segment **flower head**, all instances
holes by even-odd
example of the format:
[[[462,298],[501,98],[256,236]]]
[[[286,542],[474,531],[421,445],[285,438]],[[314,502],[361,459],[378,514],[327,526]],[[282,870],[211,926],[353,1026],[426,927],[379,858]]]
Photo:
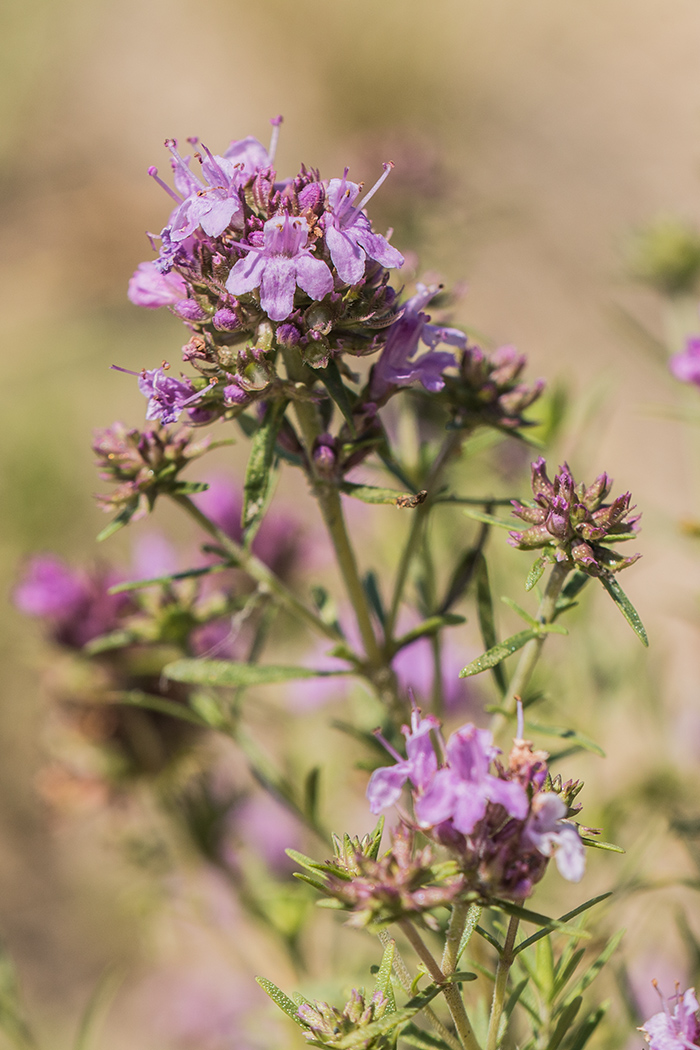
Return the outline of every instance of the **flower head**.
[[[350,999],[341,1011],[325,1002],[305,1002],[298,1008],[298,1016],[307,1028],[306,1037],[315,1044],[329,1047],[344,1046],[348,1037],[353,1036],[352,1046],[360,1050],[389,1050],[394,1044],[391,1034],[368,1035],[367,1039],[362,1039],[362,1029],[379,1020],[384,1014],[390,1002],[377,990],[368,1002],[363,993],[353,988]]]
[[[117,487],[110,495],[97,497],[99,504],[107,511],[117,510],[133,516],[135,520],[148,514],[159,494],[199,491],[202,485],[180,481],[179,474],[189,462],[203,455],[211,445],[211,436],[199,437],[189,427],[170,432],[156,428],[143,431],[126,428],[122,423],[115,423],[111,427],[96,431],[93,446],[102,479],[117,482]]]
[[[554,854],[560,873],[569,881],[580,881],[584,868],[583,846],[576,826],[565,819],[573,812],[570,802],[581,787],[577,783],[564,786],[547,778],[546,753],[532,750],[531,743],[518,737],[506,767],[495,761],[499,752],[493,745],[491,733],[469,723],[457,730],[442,749],[446,759],[440,764],[428,733],[436,729],[435,720],[422,719],[415,710],[412,731],[406,732],[408,759],[396,754],[397,764],[374,771],[367,792],[372,811],[376,813],[397,801],[405,783],[410,780],[416,825],[421,831],[448,849],[465,878],[465,890],[476,893],[484,900],[501,897],[521,899],[529,895],[546,870],[548,859]]]
[[[678,986],[676,992],[669,1000],[676,1003],[671,1013],[665,998],[659,990],[663,1010],[652,1016],[641,1028],[652,1050],[696,1050],[700,1042],[700,1025],[697,1014],[699,1007],[695,992],[691,987],[681,995]]]
[[[431,325],[429,316],[422,310],[438,292],[439,287],[417,284],[417,294],[405,303],[402,314],[389,328],[386,343],[379,358],[373,367],[369,387],[369,397],[374,401],[383,401],[394,388],[407,386],[418,379],[427,390],[433,392],[442,390],[446,383],[441,373],[457,364],[454,353],[434,349],[441,343],[465,349],[467,344],[466,336],[460,330]],[[428,347],[428,352],[416,357],[421,342]]]
[[[488,425],[511,431],[527,424],[522,414],[540,395],[544,387],[544,380],[539,379],[530,385],[521,381],[521,376],[526,364],[526,357],[509,344],[487,354],[477,346],[466,346],[459,361],[457,374],[445,376],[445,389],[443,397],[456,420],[462,426]]]
[[[522,550],[549,548],[557,561],[568,561],[587,574],[593,576],[603,576],[610,572],[616,572],[634,563],[641,556],[637,554],[625,558],[605,544],[630,538],[636,534],[639,515],[629,518],[631,495],[627,492],[609,503],[604,502],[612,486],[612,480],[603,472],[590,486],[576,485],[568,466],[564,463],[552,482],[547,476],[545,459],[541,457],[532,464],[532,486],[535,503],[526,505],[513,500],[514,514],[530,526],[521,532],[511,532],[509,538],[510,545]]]

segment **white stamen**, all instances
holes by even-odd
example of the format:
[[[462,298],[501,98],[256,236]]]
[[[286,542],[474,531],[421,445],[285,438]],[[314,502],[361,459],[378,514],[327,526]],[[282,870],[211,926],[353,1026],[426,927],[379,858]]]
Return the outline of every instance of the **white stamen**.
[[[274,161],[280,132],[279,130],[283,119],[281,115],[271,119],[272,130],[268,154],[271,165]]]

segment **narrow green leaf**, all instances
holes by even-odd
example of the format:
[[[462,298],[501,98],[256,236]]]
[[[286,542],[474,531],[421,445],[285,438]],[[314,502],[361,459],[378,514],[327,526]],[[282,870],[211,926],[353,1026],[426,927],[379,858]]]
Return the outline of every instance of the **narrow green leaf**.
[[[471,904],[468,911],[463,932],[458,949],[455,963],[458,963],[467,946],[472,934],[475,930],[482,912],[482,907],[477,904]]]
[[[502,953],[503,947],[493,935],[478,923],[473,929],[494,948],[499,955]]]
[[[585,954],[586,948],[581,948],[576,951],[572,951],[568,954],[563,953],[558,962],[555,972],[555,995],[559,996],[570,980],[578,967]],[[566,947],[572,949],[571,941]]]
[[[566,1044],[566,1050],[583,1050],[586,1044],[593,1034],[595,1030],[609,1008],[610,1004],[610,1000],[605,1000],[596,1010],[592,1011],[589,1015],[578,1027],[571,1040]]]
[[[540,630],[542,626],[537,619],[527,612],[512,599],[506,596],[502,596],[500,600],[511,609],[526,622],[529,626],[535,630]]]
[[[520,982],[516,984],[512,991],[504,1008],[504,1017],[507,1022],[510,1018],[516,1005],[519,1001],[528,984],[529,978],[525,977]],[[500,1033],[502,1039],[504,1032]]]
[[[296,850],[288,847],[285,852],[288,856],[298,864],[313,872],[317,871],[324,866]]]
[[[648,647],[648,637],[639,615],[629,599],[620,586],[616,578],[612,576],[603,576],[599,578],[602,584],[622,613],[624,617],[638,636],[644,646]]]
[[[401,1038],[402,1042],[418,1048],[418,1050],[451,1050],[448,1044],[437,1035],[423,1030],[417,1027],[414,1022],[409,1022],[403,1029],[401,1033]]]
[[[116,703],[152,710],[202,727],[209,725],[200,715],[184,704],[161,697],[136,690],[112,694],[109,699]]]
[[[348,482],[340,484],[340,490],[343,494],[360,500],[365,503],[376,505],[393,505],[403,508],[414,508],[424,501],[427,496],[427,490],[416,493],[404,493],[391,489]]]
[[[297,679],[305,679],[319,677],[331,677],[350,673],[344,670],[337,671],[315,670],[309,668],[274,665],[258,665],[221,660],[181,659],[165,666],[162,673],[167,679],[192,684],[227,687],[251,686],[277,683]]]
[[[494,667],[521,648],[529,641],[541,635],[539,630],[527,630],[518,633],[498,644],[476,659],[460,671],[460,678],[468,677]]]
[[[485,648],[489,650],[496,646],[497,642],[493,605],[488,573],[487,563],[483,553],[480,553],[476,567],[476,585],[477,609],[480,629]],[[493,676],[500,694],[504,695],[507,689],[507,683],[503,667],[498,663],[492,667]]]
[[[305,779],[304,786],[304,811],[308,819],[312,824],[316,823],[318,815],[318,792],[321,770],[319,766],[314,766],[308,773]]]
[[[581,840],[585,845],[590,847],[621,854],[625,854],[625,850],[621,847],[615,844],[598,839],[594,837],[580,836]]]
[[[554,964],[552,944],[550,937],[543,937],[538,941],[535,952],[535,963],[537,978],[537,986],[540,991],[545,1002],[551,1003],[554,981]]]
[[[427,619],[410,631],[396,640],[395,647],[395,651],[398,651],[421,637],[436,635],[443,627],[459,625],[466,622],[466,617],[457,614],[447,613],[445,614],[432,616]]]
[[[375,860],[378,858],[385,822],[385,817],[383,814],[379,819],[376,826],[370,834],[366,854],[370,859]]]
[[[277,987],[274,983],[263,977],[257,976],[255,980],[282,1011],[295,1021],[296,1024],[303,1029],[308,1029],[308,1025],[306,1025],[298,1015],[298,1005]]]
[[[369,570],[363,579],[364,589],[370,603],[371,607],[383,628],[386,621],[386,613],[380,591],[376,573],[372,570]]]
[[[108,634],[99,636],[93,639],[84,646],[83,651],[90,656],[123,648],[133,644],[137,640],[132,632],[125,630],[118,630]]]
[[[272,471],[276,441],[284,416],[288,402],[284,400],[276,400],[269,403],[264,417],[253,437],[244,483],[244,494],[241,522],[245,541],[247,545],[251,543],[261,522],[272,491],[273,478]]]
[[[582,1003],[582,998],[579,996],[567,1003],[546,1046],[546,1050],[557,1050],[564,1037],[570,1029],[577,1015]]]
[[[539,723],[528,721],[524,722],[526,731],[547,736],[552,736],[561,739],[565,739],[585,750],[591,751],[601,757],[605,757],[605,753],[602,748],[588,737],[572,729],[556,726],[543,725]]]
[[[338,365],[332,357],[325,367],[317,368],[316,372],[326,388],[332,399],[339,409],[350,429],[352,436],[356,437],[356,428],[352,410],[351,394],[343,382]],[[357,399],[353,395],[353,400]]]
[[[583,994],[586,988],[591,984],[609,960],[616,950],[620,943],[625,932],[625,929],[619,931],[611,937],[604,949],[588,969],[570,990],[566,1000],[567,1004],[575,998]]]
[[[492,515],[471,508],[467,508],[462,511],[468,518],[487,524],[492,525],[516,532],[523,531],[512,523],[504,521]]]
[[[176,581],[208,575],[221,572],[229,567],[226,565],[212,565],[157,577],[121,583],[109,588],[108,594],[115,595],[120,593],[129,592],[158,585],[166,585]]]
[[[93,1042],[93,1033],[102,1013],[106,1010],[115,994],[121,981],[121,976],[114,967],[109,967],[98,981],[90,997],[80,1020],[74,1044],[74,1050],[88,1050]]]
[[[294,872],[293,877],[309,885],[319,893],[327,895],[328,890],[325,884],[318,880],[301,872]],[[334,908],[341,908],[344,906],[335,899],[331,901],[323,900],[317,903]]]
[[[576,600],[581,591],[590,582],[591,577],[579,570],[575,570],[566,582],[556,603],[556,607],[557,615],[576,604]]]
[[[96,538],[97,542],[102,542],[109,538],[127,524],[131,519],[137,508],[136,505],[125,508],[104,528],[99,532]]]
[[[567,923],[572,919],[583,913],[612,895],[612,890],[588,900],[573,910],[559,917],[558,921],[562,923]],[[538,932],[517,945],[513,954],[518,954],[531,945],[550,932],[546,929]]]
[[[549,560],[545,555],[541,555],[534,563],[528,574],[525,585],[525,590],[529,591],[533,589],[539,581],[543,574],[546,566]]]
[[[539,926],[550,932],[555,930],[560,933],[579,938],[590,939],[590,934],[576,926],[572,926],[560,920],[524,908],[505,900],[493,899],[493,905],[510,915],[514,915],[522,920]],[[522,944],[516,948],[514,954],[521,950]]]
[[[391,982],[392,969],[395,956],[396,942],[392,939],[388,943],[384,951],[379,969],[376,976],[375,987],[375,992],[380,994],[390,1002],[386,1012],[395,1012],[396,1007],[393,989]]]

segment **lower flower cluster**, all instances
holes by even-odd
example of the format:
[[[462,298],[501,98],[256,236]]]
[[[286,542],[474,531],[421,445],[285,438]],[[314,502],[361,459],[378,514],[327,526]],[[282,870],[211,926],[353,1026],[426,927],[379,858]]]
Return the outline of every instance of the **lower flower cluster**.
[[[523,739],[521,726],[506,766],[497,761],[498,749],[493,746],[491,733],[468,723],[452,734],[446,744],[442,740],[440,723],[433,715],[422,718],[419,710],[414,708],[410,727],[405,727],[407,759],[403,759],[386,741],[381,740],[396,759],[396,765],[378,768],[372,775],[367,792],[371,810],[377,814],[398,801],[406,782],[411,784],[414,819],[406,821],[435,842],[447,848],[465,880],[464,888],[486,901],[502,898],[521,900],[528,897],[545,872],[549,858],[554,856],[558,869],[565,879],[576,882],[582,878],[585,866],[584,847],[576,825],[567,819],[579,808],[572,805],[581,785],[577,783],[555,784],[548,772],[545,752],[533,750],[530,742]],[[440,758],[434,740],[439,746]]]

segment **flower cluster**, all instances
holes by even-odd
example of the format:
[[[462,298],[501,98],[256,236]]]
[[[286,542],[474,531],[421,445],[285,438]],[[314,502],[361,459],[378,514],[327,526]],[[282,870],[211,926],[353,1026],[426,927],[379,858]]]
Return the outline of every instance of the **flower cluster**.
[[[457,374],[446,376],[444,397],[456,425],[469,428],[481,422],[509,432],[528,424],[522,415],[540,396],[546,384],[542,378],[529,385],[521,381],[527,358],[510,345],[505,345],[488,354],[476,346],[466,346],[459,358]]]
[[[679,381],[700,385],[700,336],[692,336],[687,339],[685,350],[681,353],[673,355],[670,359],[669,366],[672,373]]]
[[[681,994],[678,986],[675,994],[670,1000],[675,1003],[672,1013],[664,996],[659,992],[663,1010],[653,1016],[639,1029],[644,1033],[651,1050],[695,1050],[700,1044],[700,1022],[698,1018],[699,1005],[694,991],[691,987]]]
[[[376,814],[397,802],[407,781],[411,784],[415,825],[435,841],[447,847],[465,877],[465,888],[475,892],[485,901],[497,898],[522,899],[530,895],[546,868],[548,859],[554,855],[560,873],[570,881],[580,881],[584,870],[584,850],[576,825],[566,820],[574,810],[571,804],[580,787],[572,784],[557,794],[547,772],[546,753],[532,750],[530,743],[522,738],[521,727],[506,767],[494,761],[499,752],[492,744],[491,733],[469,723],[454,732],[445,745],[441,738],[439,721],[433,716],[422,717],[414,707],[410,727],[404,727],[407,757],[403,759],[385,740],[381,741],[396,759],[395,765],[374,770],[367,792],[371,810]],[[439,759],[433,739],[438,740],[445,759]]]
[[[273,166],[278,118],[269,151],[251,137],[232,143],[222,155],[213,155],[203,144],[193,157],[181,155],[174,140],[167,140],[175,188],[166,185],[154,167],[148,170],[176,204],[160,236],[159,258],[139,265],[129,284],[129,296],[133,303],[149,308],[169,306],[195,334],[184,356],[212,382],[213,396],[207,399],[206,411],[216,414],[246,404],[275,373],[271,363],[279,349],[294,347],[303,361],[317,366],[326,364],[332,352],[365,354],[383,346],[386,328],[399,316],[395,292],[388,286],[389,270],[403,265],[402,254],[372,228],[363,208],[390,173],[390,163],[374,187],[361,198],[362,186],[349,180],[347,168],[340,179],[321,180],[319,173],[302,165],[297,177],[279,180]],[[198,396],[194,389],[177,389],[155,369],[140,381],[154,387],[164,407],[162,413],[148,388],[150,417],[167,422]]]
[[[144,516],[151,510],[158,495],[165,493],[175,494],[200,491],[204,486],[197,483],[187,483],[180,480],[179,475],[189,462],[202,456],[212,445],[211,437],[196,438],[192,430],[185,428],[175,432],[169,432],[158,428],[141,431],[127,428],[121,423],[115,423],[110,427],[96,432],[93,447],[102,479],[116,482],[117,486],[111,494],[97,497],[99,504],[107,511],[117,511],[135,520]]]
[[[395,1045],[395,1034],[369,1034],[365,1040],[361,1036],[362,1030],[382,1018],[390,1002],[378,990],[368,1002],[363,993],[353,989],[349,1000],[341,1011],[325,1002],[303,1002],[299,1008],[298,1016],[306,1028],[305,1036],[316,1045],[332,1047],[343,1046],[348,1036],[353,1036],[352,1045],[359,1050],[388,1050]]]
[[[359,848],[343,861],[337,858],[325,867],[326,881],[324,892],[343,908],[352,912],[347,925],[375,929],[403,918],[422,916],[427,925],[431,925],[430,911],[437,907],[448,906],[465,894],[466,878],[456,870],[453,863],[437,862],[430,846],[414,849],[414,835],[406,826],[400,826],[394,835],[392,845],[388,852],[376,859],[366,856]]]
[[[632,565],[641,555],[624,557],[605,544],[631,538],[636,534],[639,515],[629,518],[631,495],[625,492],[610,503],[604,502],[612,486],[612,479],[603,472],[590,486],[576,485],[568,465],[564,464],[552,482],[547,475],[545,461],[541,456],[532,465],[533,505],[513,501],[513,514],[529,524],[525,531],[511,531],[509,538],[511,545],[522,550],[542,548],[550,551],[554,560],[569,563],[590,576],[604,576]]]

